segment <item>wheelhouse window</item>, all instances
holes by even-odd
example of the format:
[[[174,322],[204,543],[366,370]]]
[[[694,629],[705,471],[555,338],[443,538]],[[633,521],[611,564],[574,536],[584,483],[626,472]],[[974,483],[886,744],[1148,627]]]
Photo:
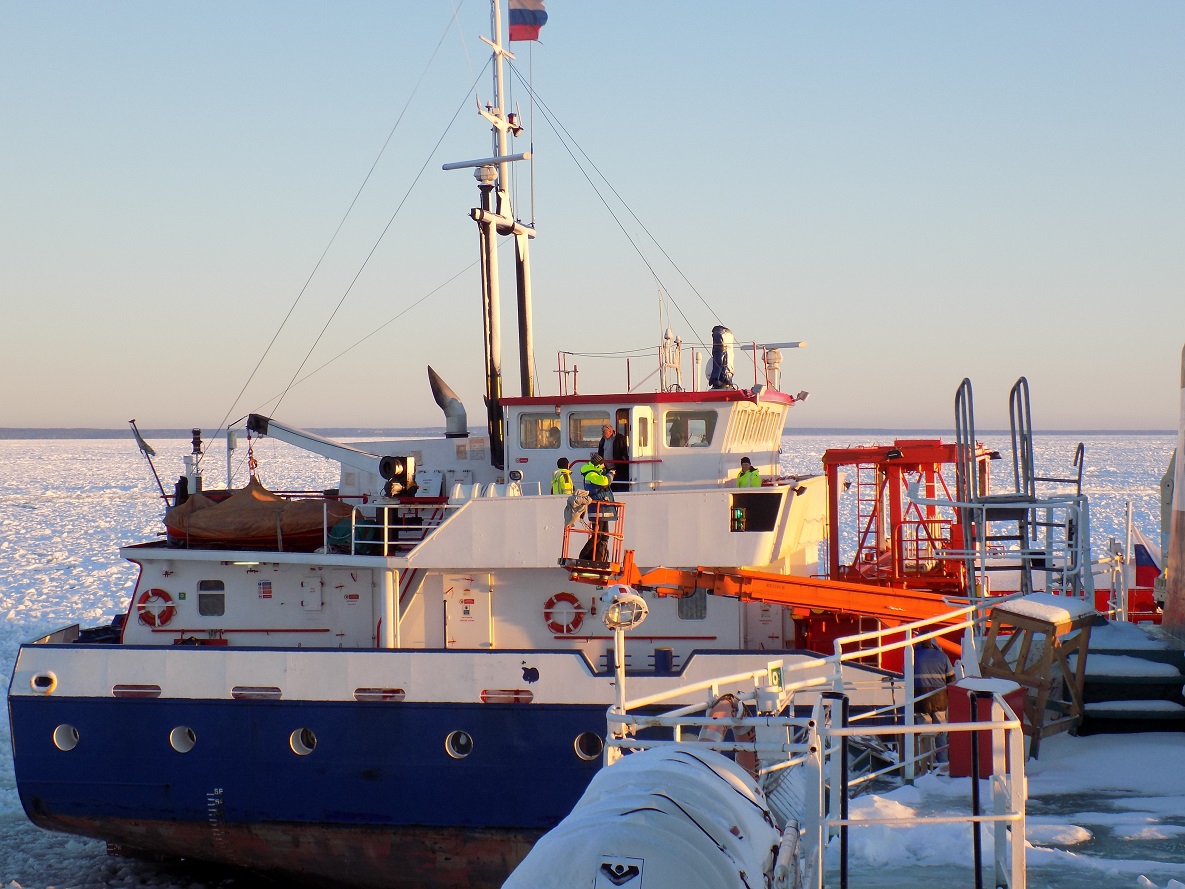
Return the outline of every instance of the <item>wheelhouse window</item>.
[[[530,413],[520,415],[519,422],[519,444],[522,449],[555,449],[561,447],[561,422],[559,417],[553,413]]]
[[[569,445],[574,448],[589,449],[595,449],[601,439],[603,426],[608,425],[612,426],[611,415],[606,411],[574,411],[569,416]]]
[[[665,439],[667,447],[675,448],[684,447],[705,447],[711,444],[717,421],[717,412],[713,410],[704,411],[668,411],[665,416]]]
[[[198,584],[198,613],[202,616],[223,616],[225,612],[225,586],[221,580],[201,580]]]

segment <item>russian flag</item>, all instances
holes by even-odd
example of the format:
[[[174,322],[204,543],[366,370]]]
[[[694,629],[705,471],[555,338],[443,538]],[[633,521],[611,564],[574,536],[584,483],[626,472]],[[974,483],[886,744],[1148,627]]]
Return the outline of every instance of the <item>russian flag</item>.
[[[1159,547],[1148,540],[1138,529],[1133,527],[1133,543],[1135,570],[1135,586],[1144,587],[1152,587],[1156,579],[1161,573],[1161,553]]]
[[[509,41],[539,41],[539,33],[542,27],[547,21],[547,14],[544,8],[544,0],[509,0]]]

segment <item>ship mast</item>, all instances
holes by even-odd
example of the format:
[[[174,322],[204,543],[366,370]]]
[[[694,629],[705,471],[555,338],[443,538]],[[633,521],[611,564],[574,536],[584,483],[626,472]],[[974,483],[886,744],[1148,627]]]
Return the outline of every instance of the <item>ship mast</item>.
[[[444,165],[444,170],[472,168],[479,187],[479,206],[470,212],[479,229],[486,381],[485,398],[492,464],[499,469],[505,469],[505,425],[500,401],[502,396],[500,300],[497,235],[513,235],[515,239],[518,308],[520,384],[522,396],[534,396],[531,302],[528,244],[536,231],[514,219],[508,189],[510,164],[515,161],[529,159],[530,153],[508,154],[508,134],[516,136],[523,131],[516,115],[505,111],[504,60],[515,58],[502,44],[502,20],[499,0],[491,0],[491,28],[494,38],[481,38],[492,50],[494,100],[478,112],[491,123],[494,156]]]

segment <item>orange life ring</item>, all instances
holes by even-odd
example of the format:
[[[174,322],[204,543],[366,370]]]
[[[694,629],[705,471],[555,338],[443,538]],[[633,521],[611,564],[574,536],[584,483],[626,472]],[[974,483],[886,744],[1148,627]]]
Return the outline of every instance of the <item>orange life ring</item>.
[[[136,610],[139,621],[149,627],[162,627],[168,624],[177,612],[170,595],[165,591],[158,588],[153,588],[142,593],[136,601]]]
[[[549,598],[545,605],[543,615],[548,628],[555,635],[570,635],[576,632],[582,624],[584,613],[584,609],[577,597],[569,592],[560,592]],[[570,612],[570,618],[567,613]]]

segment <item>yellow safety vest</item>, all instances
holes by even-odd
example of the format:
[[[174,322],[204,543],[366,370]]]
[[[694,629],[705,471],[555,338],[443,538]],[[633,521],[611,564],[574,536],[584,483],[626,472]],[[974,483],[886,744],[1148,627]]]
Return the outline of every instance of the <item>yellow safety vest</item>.
[[[603,467],[599,467],[589,462],[584,464],[580,471],[589,489],[610,486],[610,480]]]
[[[570,469],[557,469],[553,476],[551,486],[552,494],[570,494],[574,491],[571,472]]]
[[[737,487],[760,487],[762,483],[760,473],[754,468],[741,471],[737,478]]]

